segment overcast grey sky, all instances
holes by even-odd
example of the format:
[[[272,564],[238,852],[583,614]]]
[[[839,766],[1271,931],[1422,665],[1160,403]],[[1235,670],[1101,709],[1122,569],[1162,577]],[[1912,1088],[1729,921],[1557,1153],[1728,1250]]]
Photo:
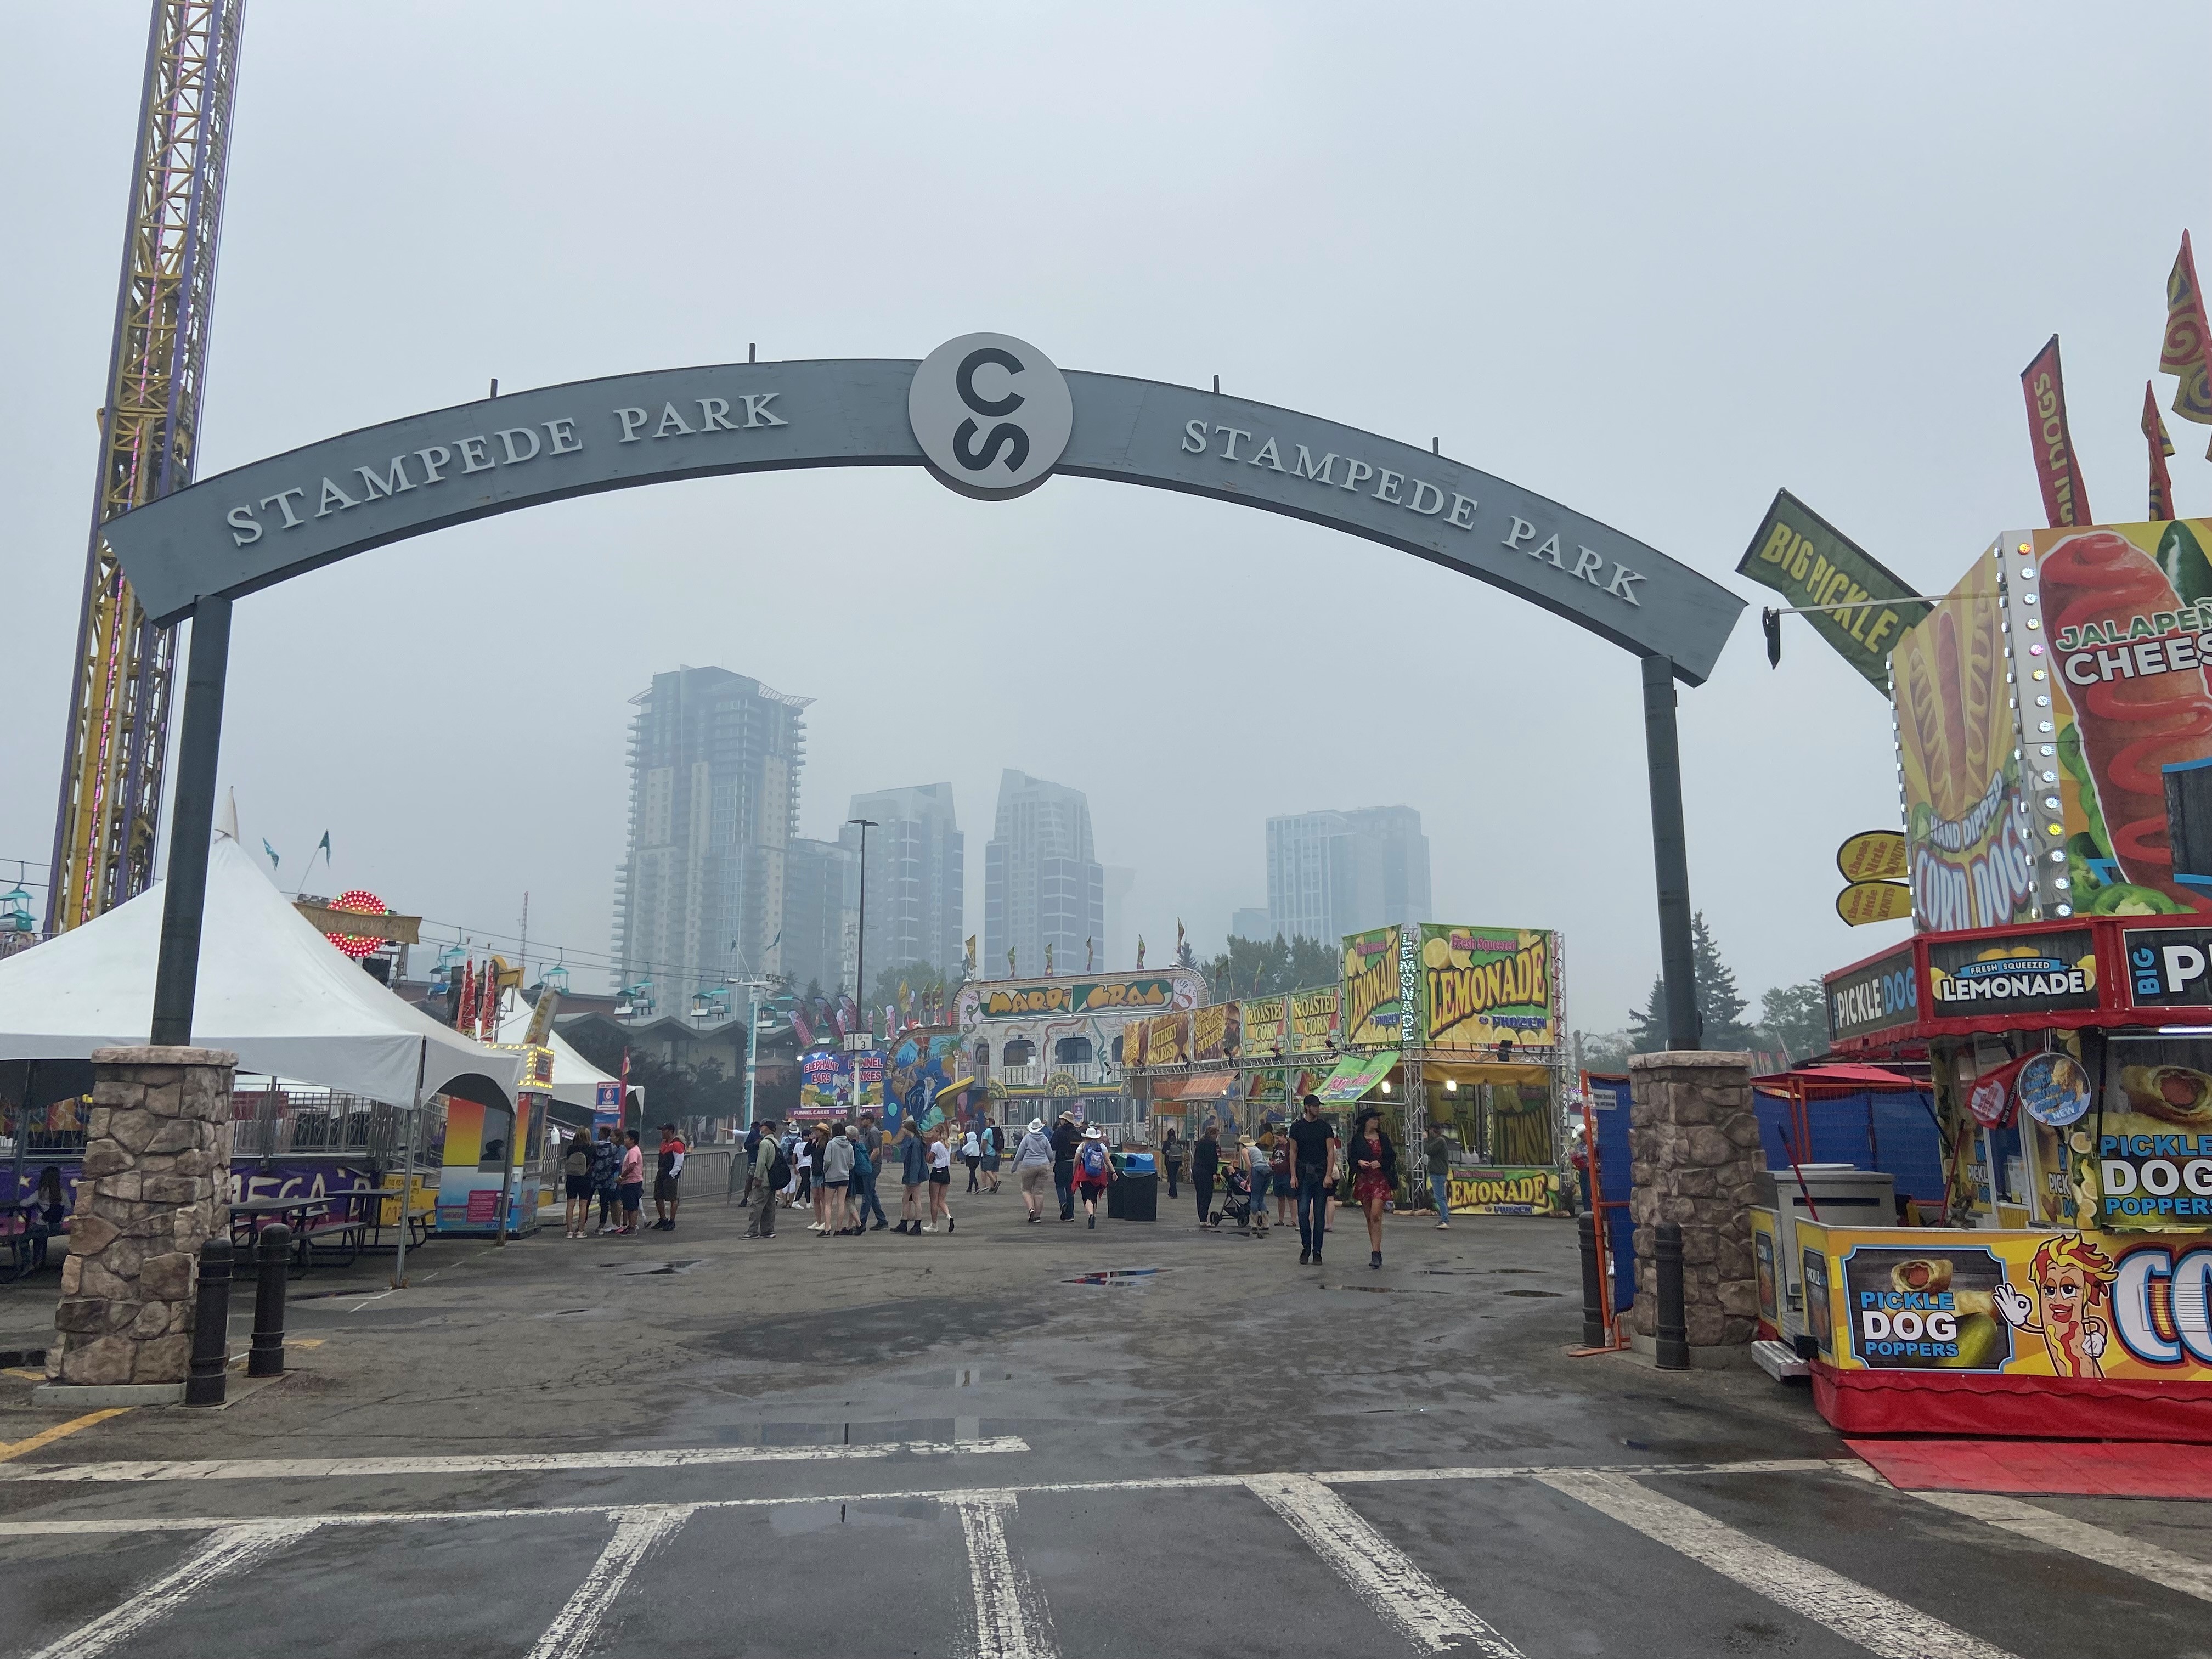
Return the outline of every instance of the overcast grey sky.
[[[1787,485],[1914,584],[1944,589],[1996,532],[2040,519],[2016,375],[2053,330],[2063,335],[2075,435],[2100,518],[2142,516],[2142,383],[2158,357],[2164,277],[2183,226],[2209,231],[2205,144],[2184,119],[2212,52],[2206,7],[866,6],[250,0],[215,325],[201,476],[333,433],[506,388],[731,357],[918,356],[963,331],[1011,331],[1070,368],[1207,384],[1443,450],[1619,526],[1759,600],[1732,569],[1777,486]],[[896,468],[720,479],[579,500],[392,546],[240,605],[222,765],[249,845],[275,843],[290,875],[329,829],[337,886],[368,885],[400,909],[509,934],[528,890],[532,937],[604,954],[624,824],[627,700],[676,663],[717,664],[812,697],[802,832],[829,836],[854,790],[951,778],[969,842],[972,928],[999,769],[1012,765],[1089,791],[1101,859],[1137,869],[1136,924],[1157,945],[1181,915],[1211,949],[1237,906],[1264,903],[1263,820],[1272,813],[1405,801],[1423,814],[1440,919],[1562,928],[1572,1022],[1607,1029],[1648,989],[1658,954],[1637,669],[1631,657],[1522,602],[1383,548],[1233,507],[1073,478],[988,505]],[[7,644],[0,652],[0,875],[48,850],[147,22],[143,0],[7,7],[10,95],[0,103],[0,482]],[[1748,992],[1832,969],[1900,935],[1835,920],[1837,842],[1899,818],[1887,709],[1800,623],[1770,673],[1753,612],[1681,714],[1692,891]],[[2175,422],[2181,509],[2212,510],[2203,431]]]

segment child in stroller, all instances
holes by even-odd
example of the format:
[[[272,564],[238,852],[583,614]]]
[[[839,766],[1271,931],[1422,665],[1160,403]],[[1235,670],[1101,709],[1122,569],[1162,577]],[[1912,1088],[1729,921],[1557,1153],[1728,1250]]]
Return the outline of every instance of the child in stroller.
[[[1254,1179],[1242,1158],[1233,1164],[1225,1164],[1221,1207],[1210,1218],[1210,1224],[1218,1230],[1224,1220],[1234,1222],[1239,1231],[1252,1231],[1257,1236],[1264,1236],[1267,1231],[1267,1211],[1264,1199],[1255,1200],[1253,1194]]]

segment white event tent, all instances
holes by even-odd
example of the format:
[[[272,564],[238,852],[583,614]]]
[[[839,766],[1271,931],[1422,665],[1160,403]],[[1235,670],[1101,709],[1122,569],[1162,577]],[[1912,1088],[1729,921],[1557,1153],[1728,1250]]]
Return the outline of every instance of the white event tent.
[[[522,1057],[481,1045],[401,1000],[337,949],[293,908],[234,839],[218,834],[210,851],[192,1030],[195,1046],[236,1051],[240,1070],[295,1079],[405,1107],[416,1097],[418,1066],[423,1099],[464,1076],[484,1078],[511,1103],[522,1073]],[[96,1048],[146,1044],[150,1026],[165,881],[90,921],[0,963],[0,1060],[88,1060]]]

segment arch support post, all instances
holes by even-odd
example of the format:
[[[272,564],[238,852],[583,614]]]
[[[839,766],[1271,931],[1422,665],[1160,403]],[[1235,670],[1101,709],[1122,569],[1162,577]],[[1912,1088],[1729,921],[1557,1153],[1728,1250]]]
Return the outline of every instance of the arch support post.
[[[194,1008],[227,673],[232,602],[227,598],[201,596],[195,603],[176,775],[176,786],[149,1042],[155,1046],[188,1046]]]
[[[1641,659],[1668,1049],[1692,1050],[1702,1047],[1701,1020],[1696,1003],[1691,907],[1687,874],[1673,661],[1660,654]]]

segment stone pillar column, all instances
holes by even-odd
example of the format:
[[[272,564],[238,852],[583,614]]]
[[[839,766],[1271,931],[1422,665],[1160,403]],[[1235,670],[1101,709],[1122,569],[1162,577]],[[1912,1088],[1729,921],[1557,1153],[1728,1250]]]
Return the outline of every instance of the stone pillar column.
[[[1683,1236],[1686,1320],[1692,1364],[1721,1367],[1747,1353],[1756,1322],[1756,1283],[1748,1218],[1761,1157],[1747,1053],[1713,1051],[1664,1051],[1631,1057],[1632,1218],[1638,1282],[1632,1318],[1632,1345],[1645,1353],[1656,1351],[1656,1273],[1651,1229],[1661,1222],[1679,1224]]]
[[[181,1399],[190,1363],[198,1248],[216,1230],[226,1226],[234,1053],[187,1047],[127,1047],[94,1051],[94,1091],[57,1316],[58,1341],[48,1353],[47,1382],[33,1392],[42,1404],[150,1404]]]

